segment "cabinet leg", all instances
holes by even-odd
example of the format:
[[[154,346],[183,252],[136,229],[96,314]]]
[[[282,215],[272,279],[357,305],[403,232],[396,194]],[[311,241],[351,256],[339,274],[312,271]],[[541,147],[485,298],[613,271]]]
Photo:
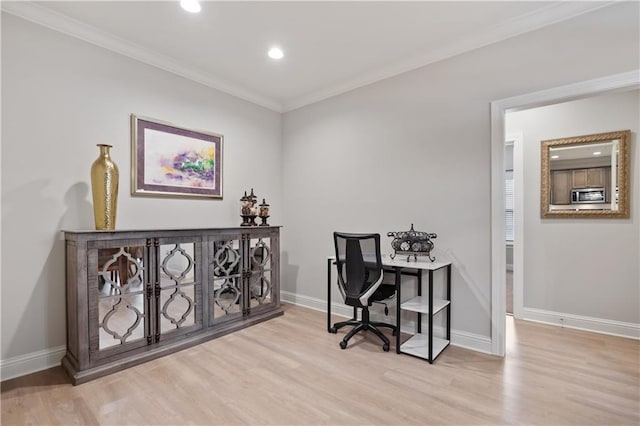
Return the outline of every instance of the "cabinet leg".
[[[396,324],[397,328],[396,335],[396,353],[399,354],[401,353],[400,348],[401,323],[401,272],[400,268],[396,267],[395,270],[396,302],[397,303],[396,310]]]

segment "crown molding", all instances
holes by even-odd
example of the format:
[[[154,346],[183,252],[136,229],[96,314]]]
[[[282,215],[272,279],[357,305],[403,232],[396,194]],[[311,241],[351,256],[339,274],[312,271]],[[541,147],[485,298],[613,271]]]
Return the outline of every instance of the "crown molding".
[[[492,102],[492,106],[503,113],[517,111],[589,97],[596,96],[606,92],[621,91],[640,89],[640,69],[636,69],[630,71],[566,85],[559,87],[547,89],[522,95],[518,95]]]
[[[420,54],[401,62],[377,69],[339,83],[330,87],[307,94],[284,103],[282,112],[288,112],[347,92],[403,73],[417,69],[436,62],[504,40],[582,15],[614,4],[621,0],[599,2],[582,2],[564,1],[560,3],[552,4],[538,10],[503,23],[483,32],[479,32],[440,47],[439,49]]]
[[[276,100],[268,98],[221,78],[212,75],[195,68],[182,65],[172,58],[152,51],[86,24],[72,18],[31,2],[3,2],[1,2],[2,11],[84,41],[120,54],[212,88],[252,103],[277,112],[282,112],[282,104]]]

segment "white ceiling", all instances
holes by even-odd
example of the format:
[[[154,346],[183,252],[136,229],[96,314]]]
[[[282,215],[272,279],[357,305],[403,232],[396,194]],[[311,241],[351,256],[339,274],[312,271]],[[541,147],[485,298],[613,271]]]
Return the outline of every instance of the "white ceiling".
[[[201,14],[190,14],[182,10],[178,1],[142,1],[12,2],[2,1],[2,10],[137,59],[277,111],[288,111],[415,68],[612,4],[608,2],[548,1],[450,2],[415,1],[411,2],[307,2],[231,1],[202,2]],[[285,58],[277,62],[266,56],[266,50],[276,43],[285,51]]]
[[[551,161],[573,160],[578,159],[588,159],[605,158],[603,157],[611,158],[614,146],[612,142],[617,142],[617,139],[602,143],[593,143],[564,146],[550,147],[550,153],[554,155],[559,155],[558,159],[551,158]],[[601,154],[595,156],[594,152],[600,152]]]

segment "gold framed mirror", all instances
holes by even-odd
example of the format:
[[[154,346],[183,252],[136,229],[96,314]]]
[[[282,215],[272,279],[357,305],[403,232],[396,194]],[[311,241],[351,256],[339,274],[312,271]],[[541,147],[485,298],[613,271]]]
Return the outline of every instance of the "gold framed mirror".
[[[613,132],[541,141],[541,218],[578,218],[582,217],[593,218],[628,218],[630,213],[629,185],[630,141],[631,131],[626,130]]]

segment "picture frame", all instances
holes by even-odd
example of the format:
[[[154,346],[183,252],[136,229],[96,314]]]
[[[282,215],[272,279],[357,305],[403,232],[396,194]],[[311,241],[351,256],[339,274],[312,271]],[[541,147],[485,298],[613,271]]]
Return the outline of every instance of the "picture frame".
[[[206,198],[223,199],[223,134],[189,129],[171,123],[131,114],[132,159],[131,164],[131,195],[136,196]]]

